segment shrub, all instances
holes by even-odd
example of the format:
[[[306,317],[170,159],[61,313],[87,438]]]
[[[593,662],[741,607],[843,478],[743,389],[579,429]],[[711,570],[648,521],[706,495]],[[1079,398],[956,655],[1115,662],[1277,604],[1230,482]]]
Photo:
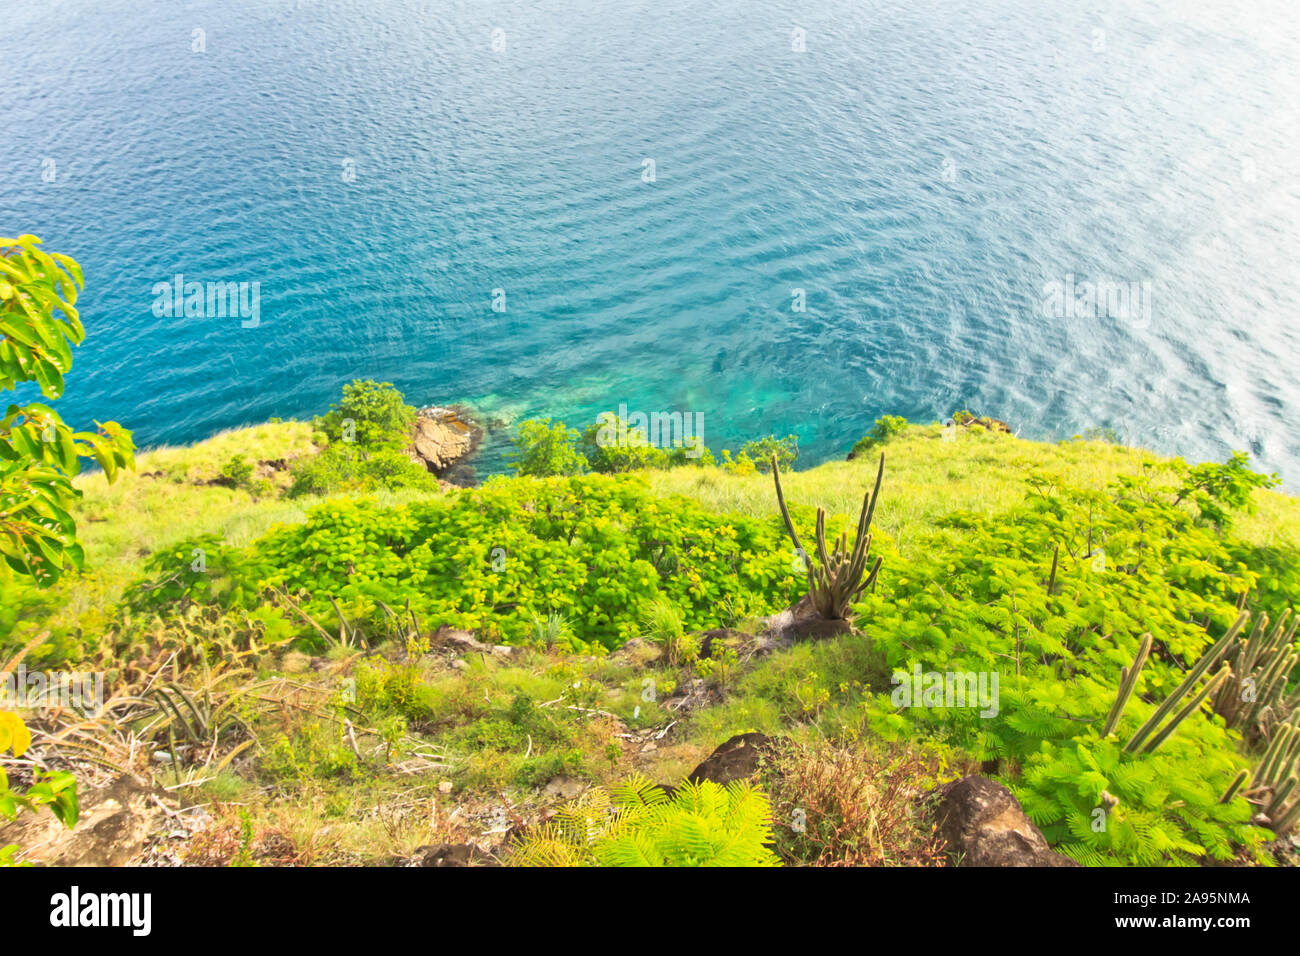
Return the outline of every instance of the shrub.
[[[243,455],[234,455],[223,465],[220,471],[220,478],[223,483],[232,488],[239,488],[247,485],[254,471],[254,466],[246,461]]]
[[[391,447],[368,452],[348,444],[332,444],[315,456],[304,459],[295,465],[292,472],[293,480],[288,491],[289,497],[300,497],[305,495],[322,496],[341,493],[365,493],[380,490],[412,489],[431,493],[438,489],[437,480],[424,466],[408,457],[404,452]]]
[[[585,460],[575,447],[580,434],[559,422],[552,424],[550,419],[529,419],[517,425],[512,466],[516,474],[536,477],[576,475],[585,470]]]
[[[362,451],[378,451],[384,449],[400,450],[410,443],[417,410],[404,402],[404,396],[390,383],[379,383],[369,380],[356,380],[343,386],[343,397],[319,421],[319,425],[332,442],[355,443]]]
[[[1206,463],[1187,469],[1177,492],[1175,503],[1187,500],[1195,505],[1202,520],[1221,528],[1230,526],[1232,511],[1254,512],[1252,494],[1255,489],[1275,487],[1281,483],[1276,474],[1266,475],[1249,470],[1249,456],[1243,452],[1234,452],[1226,463]]]
[[[810,745],[790,743],[775,754],[764,770],[771,787],[777,852],[788,863],[824,866],[944,865],[943,854],[922,806],[921,795],[939,782],[922,757],[908,749],[879,750],[864,744],[848,745],[821,741]]]
[[[854,458],[862,455],[878,446],[886,443],[894,437],[904,432],[908,425],[907,419],[901,416],[885,415],[875,421],[874,426],[868,434],[857,441],[850,452],[849,457]]]
[[[384,508],[366,500],[331,500],[312,509],[303,524],[277,528],[239,552],[222,551],[216,539],[181,544],[149,560],[150,579],[129,592],[152,608],[169,601],[216,601],[254,607],[269,588],[305,595],[304,609],[321,621],[335,618],[333,599],[347,617],[382,632],[386,625],[382,606],[411,609],[426,627],[445,625],[482,631],[484,638],[524,644],[532,639],[536,616],[558,614],[570,619],[576,640],[613,649],[640,632],[640,612],[645,602],[661,593],[676,606],[684,626],[695,631],[724,625],[726,616],[769,613],[792,602],[799,585],[774,522],[713,514],[691,499],[656,497],[637,478],[589,475],[563,479],[499,478],[455,496]],[[207,573],[190,568],[195,546],[205,551]]]
[[[210,534],[184,540],[151,555],[144,564],[146,577],[127,588],[123,596],[123,604],[132,611],[156,611],[176,605],[182,611],[193,604],[216,605],[222,607],[255,606],[258,600],[252,572],[241,550],[227,545],[218,535]]]
[[[645,431],[630,426],[628,422],[608,412],[604,420],[590,425],[583,431],[578,447],[592,471],[609,474],[646,469],[661,469],[669,467],[670,461],[668,452],[651,445]]]
[[[749,442],[742,447],[737,460],[746,459],[753,462],[754,466],[759,472],[766,473],[770,472],[772,457],[776,456],[779,467],[789,469],[798,457],[798,441],[796,435],[789,435],[782,439],[777,439],[772,436]]]

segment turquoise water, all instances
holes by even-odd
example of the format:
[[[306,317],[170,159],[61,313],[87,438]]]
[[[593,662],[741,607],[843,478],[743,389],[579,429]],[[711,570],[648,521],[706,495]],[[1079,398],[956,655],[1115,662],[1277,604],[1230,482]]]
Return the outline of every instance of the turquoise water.
[[[392,380],[417,404],[469,399],[506,418],[546,412],[580,426],[605,408],[703,413],[705,442],[716,449],[762,433],[798,433],[807,463],[841,454],[884,412],[933,421],[963,406],[1008,420],[1029,437],[1067,436],[1091,426],[1114,428],[1126,440],[1204,460],[1243,447],[1294,485],[1300,478],[1298,111],[1300,24],[1294,3],[1047,2],[552,2],[7,0],[0,24],[5,160],[0,166],[0,233],[31,231],[87,267],[83,315],[89,332],[61,407],[67,419],[117,418],[145,445],[189,441],[241,423],[320,412],[353,377]],[[155,287],[180,273],[189,281],[258,283],[258,320],[159,311]],[[1137,290],[1132,307],[1045,309],[1050,284],[1108,279]]]

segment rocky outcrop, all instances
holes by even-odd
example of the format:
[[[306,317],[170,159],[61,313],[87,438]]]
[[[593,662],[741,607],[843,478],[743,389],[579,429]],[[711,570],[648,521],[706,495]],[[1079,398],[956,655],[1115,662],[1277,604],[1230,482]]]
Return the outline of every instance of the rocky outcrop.
[[[430,472],[442,476],[452,471],[455,466],[463,464],[477,448],[483,437],[483,430],[464,409],[456,406],[444,407],[432,406],[420,409],[415,423],[412,445],[406,450],[412,459],[423,463]]]
[[[514,653],[515,648],[507,645],[491,645],[478,641],[473,632],[456,629],[443,625],[433,636],[431,642],[433,646],[447,649],[457,654],[470,653],[492,654],[501,657],[508,657]]]
[[[987,431],[1008,434],[1015,434],[1009,423],[987,416],[972,415],[968,413],[958,412],[948,422],[962,428],[979,427]]]
[[[935,823],[949,853],[961,867],[1062,867],[1079,866],[1075,861],[1052,850],[1040,830],[1028,819],[1014,795],[1005,787],[979,775],[971,775],[939,789]]]
[[[757,772],[762,758],[772,753],[775,743],[774,739],[762,733],[746,733],[733,736],[721,745],[689,775],[688,780],[697,783],[707,780],[724,786],[734,781],[751,779]]]

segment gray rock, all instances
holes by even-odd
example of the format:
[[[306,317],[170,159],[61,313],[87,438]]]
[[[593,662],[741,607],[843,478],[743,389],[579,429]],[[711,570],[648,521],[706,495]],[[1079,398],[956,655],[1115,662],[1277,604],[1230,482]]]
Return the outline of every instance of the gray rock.
[[[971,775],[940,788],[935,820],[947,848],[961,866],[988,867],[1063,867],[1078,866],[1077,862],[1052,850],[1041,832],[1028,818],[1014,796],[1006,787],[978,775]]]

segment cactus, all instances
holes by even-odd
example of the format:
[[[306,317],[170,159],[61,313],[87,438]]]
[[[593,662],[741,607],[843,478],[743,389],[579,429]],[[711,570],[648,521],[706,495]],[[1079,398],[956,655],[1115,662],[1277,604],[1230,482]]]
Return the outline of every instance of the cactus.
[[[1282,812],[1282,815],[1275,821],[1271,825],[1277,835],[1282,836],[1289,832],[1291,828],[1300,816],[1300,800],[1296,800],[1289,808]]]
[[[1157,749],[1174,731],[1185,718],[1197,710],[1210,694],[1217,690],[1231,675],[1230,665],[1225,662],[1219,671],[1192,700],[1177,713],[1163,729],[1150,740],[1142,750],[1143,753],[1150,753]]]
[[[1120,686],[1115,704],[1111,708],[1102,732],[1103,737],[1109,736],[1116,728],[1135,687],[1139,675],[1147,660],[1152,644],[1152,637],[1150,633],[1145,633],[1142,638],[1132,666],[1122,668]]]
[[[1297,783],[1296,775],[1292,775],[1277,787],[1266,809],[1266,813],[1271,820],[1280,816],[1283,807]]]
[[[1251,788],[1274,787],[1290,774],[1300,754],[1300,734],[1296,734],[1296,727],[1290,724],[1282,724],[1277,729],[1269,746],[1258,763]]]
[[[1225,805],[1230,802],[1241,786],[1249,776],[1249,771],[1245,769],[1241,769],[1238,773],[1228,788],[1218,802]]]
[[[1240,729],[1251,740],[1269,737],[1272,728],[1288,719],[1300,700],[1300,687],[1287,696],[1287,688],[1291,674],[1300,658],[1293,643],[1300,617],[1293,617],[1289,609],[1281,614],[1270,630],[1268,615],[1261,615],[1248,636],[1239,641],[1231,660],[1234,677],[1221,688],[1214,701],[1213,709],[1223,716],[1228,727]]]
[[[870,527],[883,479],[884,457],[882,452],[873,491],[865,494],[852,548],[848,549],[847,530],[839,537],[832,552],[828,552],[825,535],[825,508],[818,507],[816,523],[817,561],[815,567],[803,548],[784,498],[776,456],[773,455],[772,468],[778,504],[788,533],[798,553],[804,557],[811,601],[819,616],[825,619],[846,620],[852,600],[875,583],[881,564],[881,558],[877,557],[869,574],[864,577],[871,541]]]
[[[1150,753],[1168,738],[1182,721],[1199,707],[1204,700],[1223,685],[1231,674],[1230,665],[1226,663],[1194,698],[1155,736],[1150,737],[1160,724],[1188,693],[1211,666],[1218,662],[1233,641],[1237,638],[1249,617],[1249,613],[1243,611],[1234,623],[1196,664],[1181,683],[1134,734],[1123,749],[1129,753]]]
[[[1246,798],[1261,808],[1264,815],[1262,822],[1269,826],[1279,836],[1285,835],[1300,817],[1300,797],[1287,802],[1293,796],[1300,781],[1297,775],[1297,763],[1300,759],[1300,728],[1290,723],[1284,723],[1277,726],[1268,747],[1258,762]]]

